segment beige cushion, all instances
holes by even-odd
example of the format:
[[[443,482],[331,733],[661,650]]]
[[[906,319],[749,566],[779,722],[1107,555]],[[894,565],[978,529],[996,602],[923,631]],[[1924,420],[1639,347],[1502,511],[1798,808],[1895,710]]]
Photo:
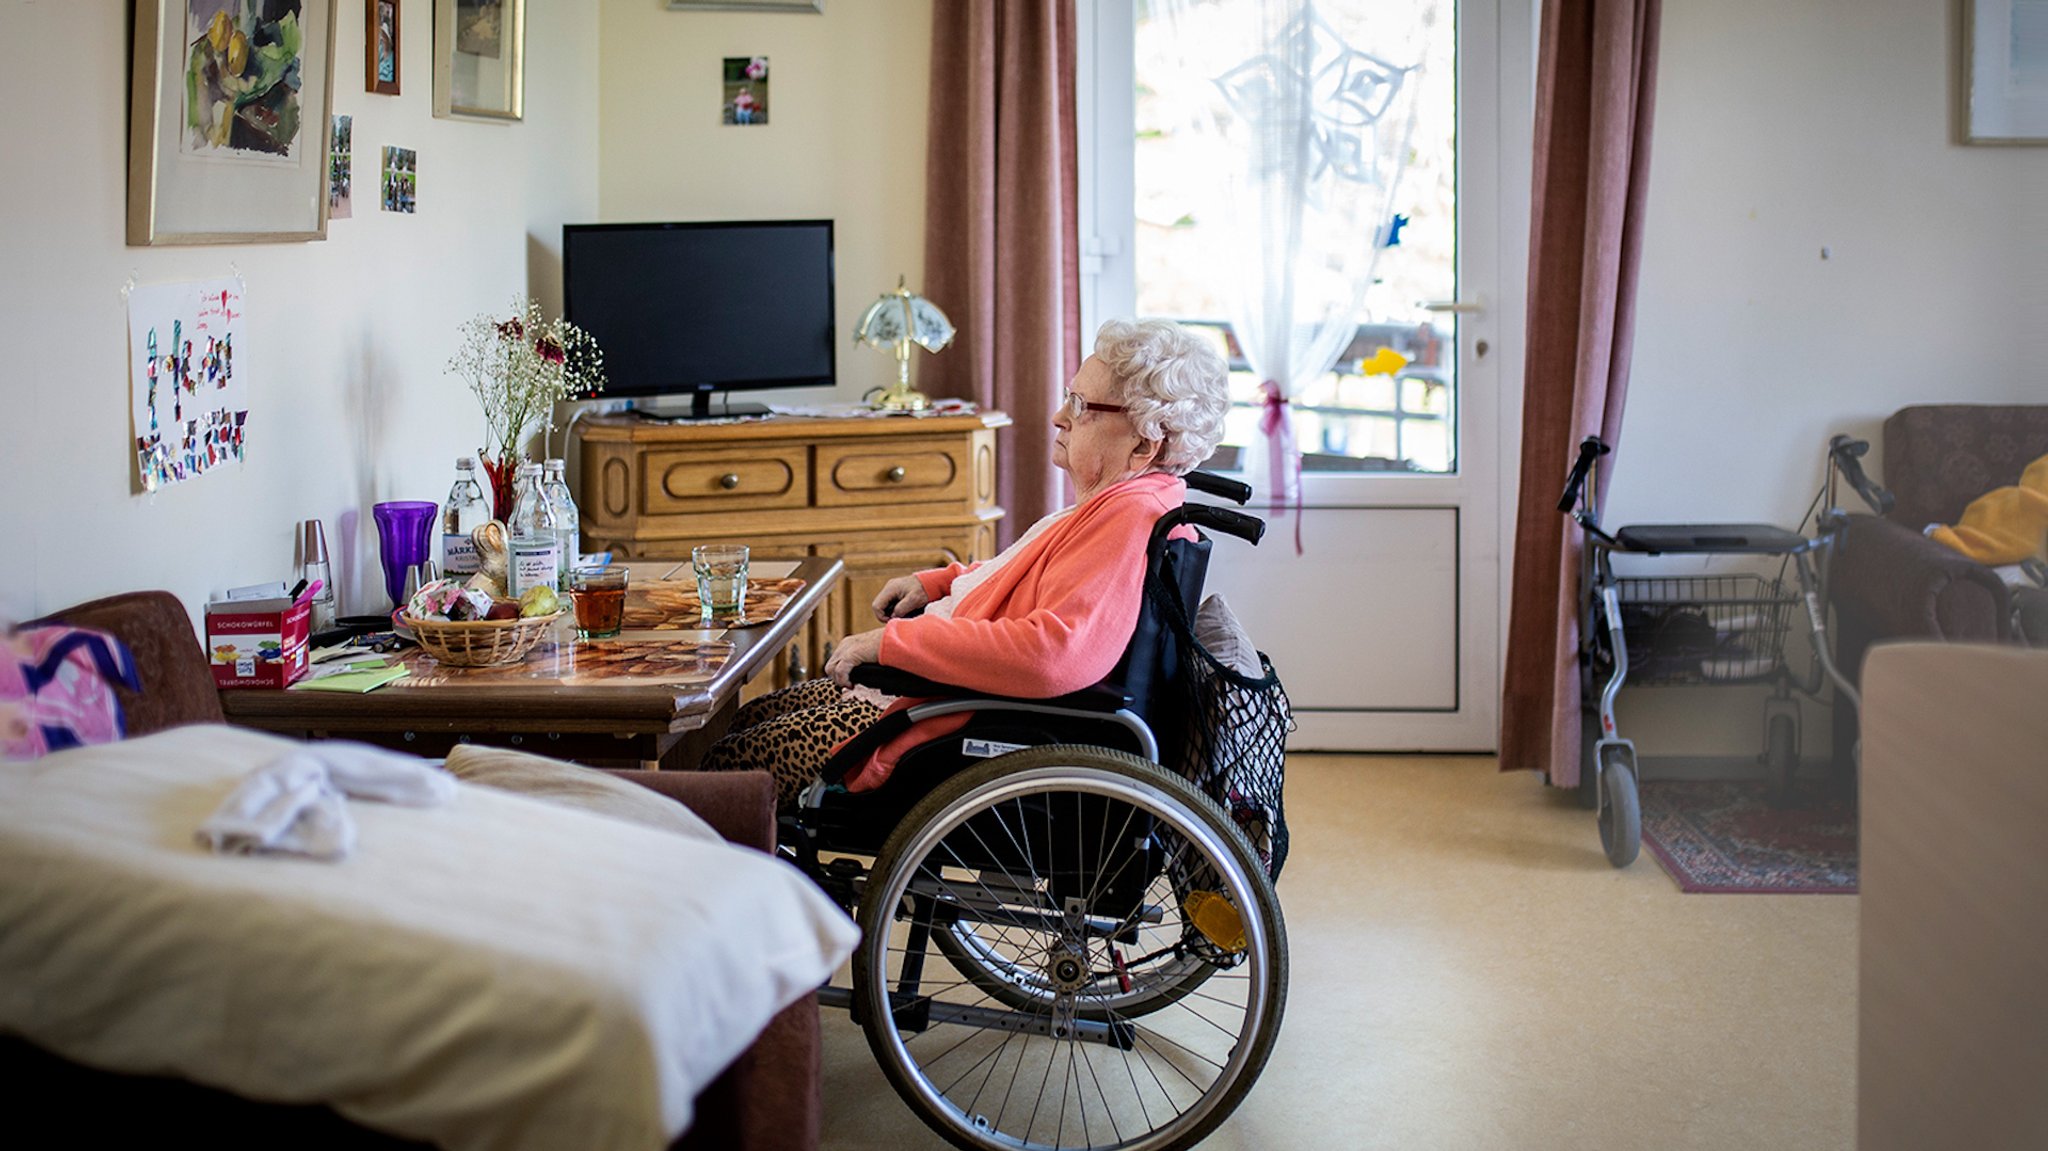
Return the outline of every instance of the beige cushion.
[[[709,842],[723,843],[721,836],[685,805],[639,785],[613,777],[604,772],[533,754],[464,743],[451,750],[446,760],[447,769],[460,780],[617,818]]]
[[[1195,638],[1218,662],[1247,677],[1260,679],[1264,674],[1257,650],[1222,595],[1211,595],[1201,603],[1194,621]]]

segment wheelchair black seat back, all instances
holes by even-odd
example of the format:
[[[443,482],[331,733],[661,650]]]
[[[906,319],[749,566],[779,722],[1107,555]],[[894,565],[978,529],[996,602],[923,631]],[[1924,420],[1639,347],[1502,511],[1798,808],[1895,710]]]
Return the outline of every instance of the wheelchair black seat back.
[[[1272,880],[1285,849],[1278,758],[1288,719],[1278,680],[1218,672],[1190,630],[1213,547],[1203,527],[1257,542],[1264,522],[1226,508],[1190,504],[1161,518],[1149,543],[1144,608],[1122,659],[1102,684],[1052,700],[980,696],[885,669],[862,668],[855,680],[922,702],[862,734],[828,764],[823,785],[783,821],[783,849],[862,923],[852,988],[825,988],[823,1002],[851,1007],[891,1084],[928,1124],[959,1147],[1191,1147],[1226,1117],[1258,1077],[1277,1035],[1287,986],[1286,936]],[[1270,769],[1248,774],[1230,757],[1250,744],[1216,728],[1203,682],[1269,698]],[[905,753],[886,785],[857,795],[832,785],[912,722],[965,711],[967,725]],[[1243,502],[1249,487],[1195,472],[1189,487]],[[1170,538],[1183,523],[1198,528],[1195,539]]]

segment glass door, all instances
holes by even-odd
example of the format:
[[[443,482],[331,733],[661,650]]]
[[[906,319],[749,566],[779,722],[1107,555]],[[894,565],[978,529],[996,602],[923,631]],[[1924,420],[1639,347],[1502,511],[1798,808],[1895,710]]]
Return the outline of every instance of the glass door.
[[[1267,541],[1256,549],[1219,541],[1209,589],[1224,595],[1286,681],[1300,724],[1294,747],[1351,750],[1492,750],[1497,722],[1499,622],[1499,511],[1501,30],[1497,0],[1143,0],[1084,4],[1083,175],[1084,331],[1115,315],[1166,316],[1209,333],[1232,364],[1233,407],[1225,444],[1209,467],[1241,474],[1266,502],[1295,478],[1283,454],[1277,469],[1263,427],[1279,414],[1265,393],[1275,301],[1294,305],[1293,330],[1317,323],[1290,295],[1341,300],[1342,312],[1323,311],[1322,371],[1292,355],[1287,419],[1300,452],[1299,505],[1269,508]],[[1287,125],[1310,144],[1293,152],[1217,146],[1282,88],[1307,112]],[[1304,213],[1248,212],[1217,189],[1270,173],[1275,165],[1309,203]],[[1284,261],[1271,256],[1282,234],[1307,233]],[[1263,40],[1243,18],[1264,8]],[[1357,276],[1354,296],[1332,279]],[[1190,36],[1221,51],[1190,51]]]

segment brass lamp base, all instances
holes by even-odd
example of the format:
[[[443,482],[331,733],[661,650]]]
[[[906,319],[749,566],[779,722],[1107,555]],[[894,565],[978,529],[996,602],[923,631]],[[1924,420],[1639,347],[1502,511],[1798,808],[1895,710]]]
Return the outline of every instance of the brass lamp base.
[[[891,388],[875,398],[870,406],[877,409],[895,411],[920,411],[928,409],[931,405],[930,400],[921,393],[914,390]]]

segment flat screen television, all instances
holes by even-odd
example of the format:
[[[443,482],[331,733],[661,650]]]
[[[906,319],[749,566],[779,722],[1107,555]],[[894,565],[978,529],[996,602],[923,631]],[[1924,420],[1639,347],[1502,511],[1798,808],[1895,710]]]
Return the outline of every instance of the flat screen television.
[[[709,400],[714,393],[835,384],[836,374],[833,223],[829,220],[591,224],[565,226],[563,244],[565,318],[593,336],[603,354],[607,396],[628,398],[642,410],[653,397],[690,397],[689,418],[762,413],[761,406],[724,403],[715,414]]]

